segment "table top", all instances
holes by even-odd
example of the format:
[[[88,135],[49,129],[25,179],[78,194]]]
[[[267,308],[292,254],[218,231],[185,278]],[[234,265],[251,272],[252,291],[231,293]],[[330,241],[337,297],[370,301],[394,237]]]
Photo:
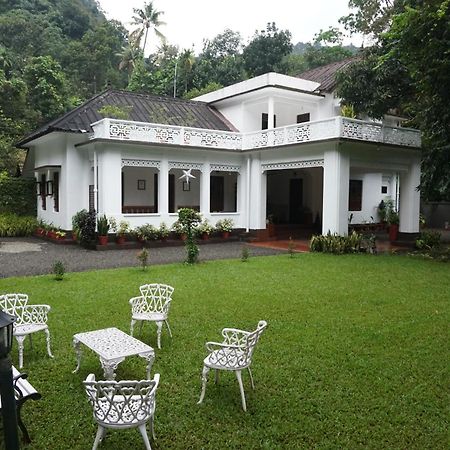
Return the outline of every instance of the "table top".
[[[75,334],[74,341],[79,341],[98,354],[102,359],[109,360],[135,355],[146,356],[151,354],[154,355],[154,349],[146,344],[118,329],[116,327]]]

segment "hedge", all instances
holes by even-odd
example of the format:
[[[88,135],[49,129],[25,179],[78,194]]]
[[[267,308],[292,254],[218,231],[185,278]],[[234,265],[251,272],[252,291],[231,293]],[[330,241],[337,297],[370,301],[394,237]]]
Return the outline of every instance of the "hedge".
[[[13,178],[0,173],[0,213],[13,213],[22,216],[36,216],[36,195],[35,178]]]

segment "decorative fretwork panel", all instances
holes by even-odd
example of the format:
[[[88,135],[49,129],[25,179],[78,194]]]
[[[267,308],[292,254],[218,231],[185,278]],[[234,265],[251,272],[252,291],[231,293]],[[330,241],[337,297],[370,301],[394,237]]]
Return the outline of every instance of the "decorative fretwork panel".
[[[153,160],[131,159],[122,159],[122,167],[128,166],[129,167],[144,167],[155,168],[160,169],[161,163],[160,161]]]
[[[237,165],[217,164],[211,164],[210,166],[210,170],[211,172],[215,171],[234,172],[240,172],[241,168],[241,166]]]
[[[262,164],[261,167],[263,172],[269,170],[292,169],[308,168],[317,167],[323,167],[324,163],[324,159],[315,159],[317,160],[294,161],[278,163],[274,163]]]
[[[203,164],[199,163],[181,162],[169,162],[169,170],[172,169],[178,169],[187,170],[189,169],[202,171],[203,169]]]

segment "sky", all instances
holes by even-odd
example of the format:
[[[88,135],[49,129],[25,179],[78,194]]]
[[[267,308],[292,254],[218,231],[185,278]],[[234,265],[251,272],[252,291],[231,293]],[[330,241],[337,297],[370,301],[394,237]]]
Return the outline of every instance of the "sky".
[[[264,29],[267,23],[274,21],[279,29],[288,29],[292,34],[292,40],[294,44],[300,41],[310,42],[321,29],[326,30],[330,26],[339,26],[338,19],[349,13],[348,0],[194,0],[154,0],[154,5],[158,11],[165,11],[161,18],[168,25],[162,26],[160,30],[172,45],[178,45],[180,49],[193,47],[197,55],[203,48],[203,39],[211,39],[227,28],[240,32],[244,40],[244,44],[248,42],[256,30]],[[97,0],[108,19],[116,19],[123,23],[127,29],[131,29],[130,24],[133,13],[133,8],[143,8],[145,0]],[[159,43],[153,33],[150,38],[149,52],[154,52]],[[356,45],[361,45],[359,38],[347,39],[343,42],[347,44],[351,41]]]

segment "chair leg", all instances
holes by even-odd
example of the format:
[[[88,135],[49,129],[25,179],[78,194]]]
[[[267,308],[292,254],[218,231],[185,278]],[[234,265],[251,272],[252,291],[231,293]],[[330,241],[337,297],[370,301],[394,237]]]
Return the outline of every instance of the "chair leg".
[[[255,389],[254,384],[254,382],[252,374],[250,367],[248,367],[248,370],[251,382],[252,389]]]
[[[23,368],[23,359],[24,341],[26,337],[27,336],[16,336],[16,339],[18,343],[19,361],[19,367],[20,369]]]
[[[198,404],[201,404],[204,398],[205,394],[207,380],[209,369],[209,367],[205,366],[204,365],[202,372],[202,389],[200,398],[198,402]]]
[[[219,370],[217,369],[215,369],[215,384],[217,385],[219,382]]]
[[[140,321],[140,325],[139,334],[141,337],[142,333],[143,325],[144,321]]]
[[[96,437],[93,445],[92,450],[96,450],[100,442],[103,438],[106,432],[106,429],[100,425],[99,424],[98,429],[96,435]]]
[[[150,429],[153,441],[157,440],[156,439],[154,427],[154,413],[151,417],[150,422]]]
[[[161,338],[162,328],[163,322],[159,321],[156,322],[157,328],[157,343],[158,349],[161,349]]]
[[[236,370],[236,376],[238,380],[240,390],[241,394],[242,404],[243,410],[246,411],[246,403],[244,389],[242,381],[242,377],[241,372],[239,369],[237,372]]]
[[[44,330],[46,335],[47,346],[47,350],[48,354],[51,358],[55,358],[54,357],[51,351],[50,344],[50,333],[48,328]]]
[[[133,336],[134,328],[134,326],[136,322],[137,321],[132,319],[131,321],[130,328],[130,335]]]
[[[151,448],[145,424],[143,424],[139,426],[139,430],[142,436],[147,450],[151,450]]]
[[[172,333],[169,325],[168,320],[165,320],[165,323],[168,329],[169,335],[172,339]]]

